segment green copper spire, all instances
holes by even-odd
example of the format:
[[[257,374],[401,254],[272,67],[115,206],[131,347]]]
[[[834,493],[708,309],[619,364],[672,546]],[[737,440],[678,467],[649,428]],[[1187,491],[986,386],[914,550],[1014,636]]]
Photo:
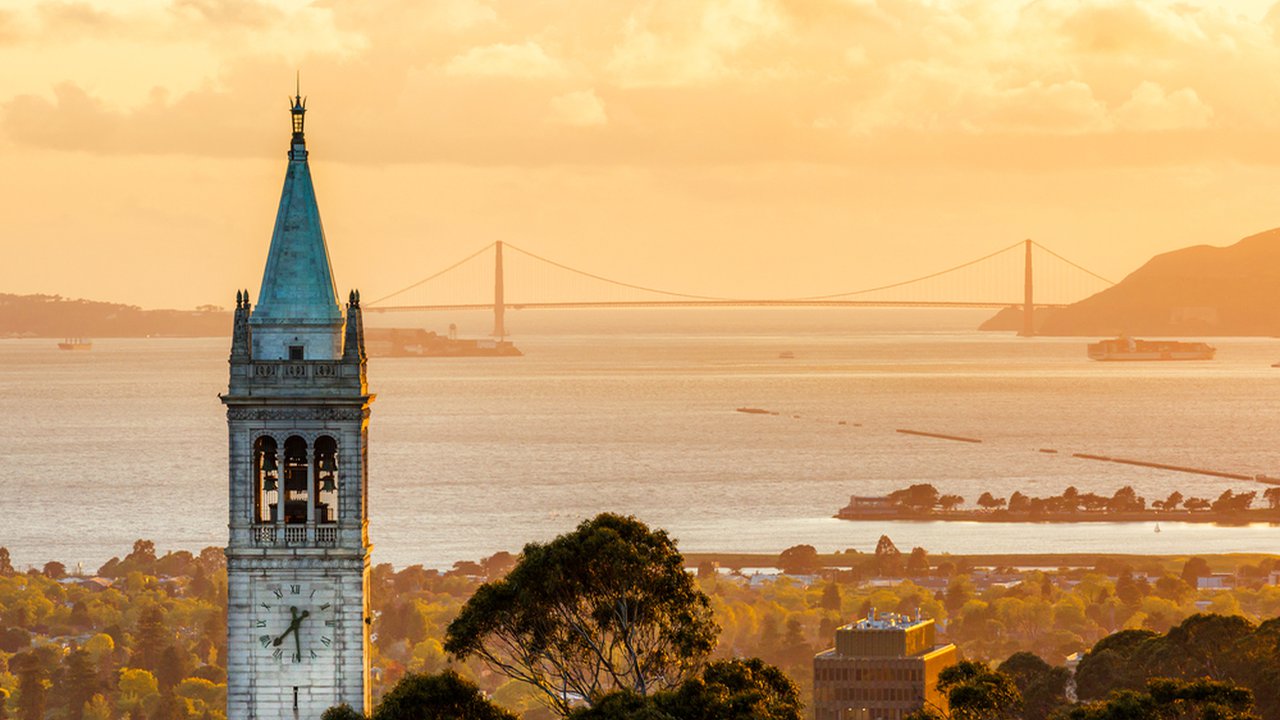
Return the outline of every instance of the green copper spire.
[[[257,306],[250,319],[250,325],[256,328],[268,326],[341,326],[342,318],[307,158],[304,134],[305,101],[299,91],[291,101],[292,135],[289,160]]]

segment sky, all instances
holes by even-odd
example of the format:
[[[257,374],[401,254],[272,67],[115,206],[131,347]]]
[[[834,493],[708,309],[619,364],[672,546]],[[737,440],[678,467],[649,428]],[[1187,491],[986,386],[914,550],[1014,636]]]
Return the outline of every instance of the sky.
[[[1224,244],[1280,225],[1280,9],[1265,1],[1052,0],[286,0],[1,0],[0,28],[0,292],[49,293],[159,307],[232,304],[236,288],[258,289],[283,177],[289,133],[287,100],[301,71],[311,164],[339,287],[380,298],[498,239],[607,277],[690,293],[739,297],[790,297],[840,292],[921,275],[1030,238],[1105,276],[1121,278],[1154,254],[1194,244]]]

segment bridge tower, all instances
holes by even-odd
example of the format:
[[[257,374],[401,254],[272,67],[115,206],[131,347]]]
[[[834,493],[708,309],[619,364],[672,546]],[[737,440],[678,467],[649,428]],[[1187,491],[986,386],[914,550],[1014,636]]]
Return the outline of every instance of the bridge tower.
[[[500,340],[506,338],[505,320],[504,274],[503,263],[503,242],[498,240],[495,244],[495,264],[494,297],[494,323],[492,335]]]
[[[1023,323],[1022,329],[1018,334],[1022,337],[1031,337],[1035,335],[1033,291],[1032,239],[1026,239],[1025,243],[1024,286]]]

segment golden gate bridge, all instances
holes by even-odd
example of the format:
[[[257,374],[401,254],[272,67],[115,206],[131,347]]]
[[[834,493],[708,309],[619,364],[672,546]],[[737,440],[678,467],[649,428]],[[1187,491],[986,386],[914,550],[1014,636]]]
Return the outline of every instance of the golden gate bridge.
[[[903,307],[916,308],[1002,308],[1019,305],[1023,311],[1020,335],[1035,335],[1035,309],[1062,307],[1115,283],[1029,238],[961,263],[917,277],[876,286],[814,296],[783,298],[721,297],[663,289],[611,278],[547,258],[507,242],[494,241],[456,262],[401,289],[365,304],[365,311],[381,313],[437,311],[491,310],[494,317],[493,336],[506,337],[506,310],[610,308],[742,308],[746,307],[833,308]],[[510,272],[513,258],[526,265],[520,274]],[[549,269],[556,277],[527,280]],[[482,258],[492,252],[492,264],[484,263]],[[1036,302],[1037,290],[1049,298]],[[602,297],[604,291],[612,291],[615,297]]]

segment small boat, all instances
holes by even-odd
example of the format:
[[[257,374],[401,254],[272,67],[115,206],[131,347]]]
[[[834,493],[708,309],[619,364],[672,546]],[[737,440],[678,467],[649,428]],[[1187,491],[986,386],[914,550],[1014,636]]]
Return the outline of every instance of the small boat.
[[[1117,338],[1100,341],[1087,345],[1088,355],[1091,359],[1101,361],[1161,361],[1184,360],[1212,360],[1217,349],[1203,342],[1186,342],[1169,340],[1149,341],[1122,336]]]
[[[795,354],[791,351],[781,351],[778,356],[779,359],[795,359]]]
[[[1154,528],[1154,532],[1157,533],[1161,533],[1161,529],[1158,523],[1156,523]]]
[[[56,345],[61,350],[87,351],[92,349],[92,341],[81,338],[68,338]]]

